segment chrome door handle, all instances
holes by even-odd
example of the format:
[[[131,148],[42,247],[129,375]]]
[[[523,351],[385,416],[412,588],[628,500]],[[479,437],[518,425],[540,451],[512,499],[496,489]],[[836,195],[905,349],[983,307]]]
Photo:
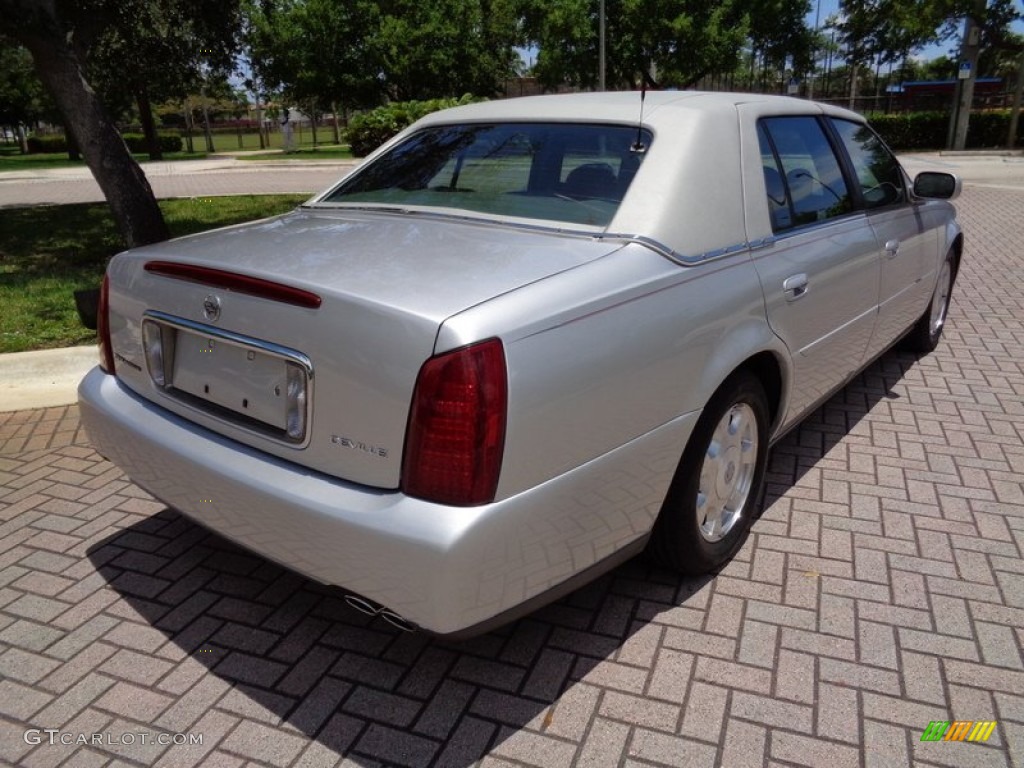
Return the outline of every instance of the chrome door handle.
[[[794,301],[806,295],[808,288],[808,278],[806,274],[801,273],[788,277],[783,283],[783,291],[788,301]]]
[[[887,255],[891,258],[897,256],[899,249],[900,245],[900,241],[896,239],[893,239],[886,242],[884,249]]]

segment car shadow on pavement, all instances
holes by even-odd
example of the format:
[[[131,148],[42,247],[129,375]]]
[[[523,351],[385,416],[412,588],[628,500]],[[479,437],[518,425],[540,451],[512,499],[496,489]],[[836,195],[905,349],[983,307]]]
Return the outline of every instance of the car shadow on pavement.
[[[206,738],[233,754],[282,765],[312,753],[343,756],[358,764],[469,766],[487,754],[535,763],[568,764],[587,737],[595,711],[613,719],[677,717],[693,680],[717,681],[748,670],[759,661],[744,657],[740,597],[783,602],[784,552],[798,550],[770,543],[799,540],[802,532],[792,529],[786,500],[804,484],[826,484],[829,458],[843,440],[865,429],[899,430],[887,417],[884,400],[898,396],[898,383],[918,358],[892,351],[850,383],[775,447],[769,466],[763,516],[738,556],[716,576],[684,579],[637,557],[587,586],[509,626],[458,644],[404,631],[348,607],[340,589],[322,586],[242,549],[167,509],[105,539],[87,552],[94,567],[121,599],[113,611],[132,630],[147,636],[145,656],[126,656],[124,675],[173,700],[151,725],[179,732],[210,727],[212,710],[231,726]]]

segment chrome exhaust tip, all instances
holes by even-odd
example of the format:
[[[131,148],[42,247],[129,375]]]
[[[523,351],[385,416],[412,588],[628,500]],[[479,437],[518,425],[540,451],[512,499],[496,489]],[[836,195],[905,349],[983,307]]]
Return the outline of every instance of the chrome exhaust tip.
[[[373,617],[379,617],[394,627],[405,632],[413,632],[417,629],[416,625],[393,611],[358,595],[346,594],[343,599],[352,608],[366,615]]]
[[[378,614],[382,619],[403,632],[413,632],[417,630],[416,625],[399,615],[389,610],[383,610]]]

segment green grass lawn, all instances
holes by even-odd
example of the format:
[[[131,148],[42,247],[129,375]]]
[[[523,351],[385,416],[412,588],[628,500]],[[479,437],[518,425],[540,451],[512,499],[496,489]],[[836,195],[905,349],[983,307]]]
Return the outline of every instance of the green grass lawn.
[[[0,172],[24,171],[57,168],[86,167],[84,160],[73,161],[69,159],[67,153],[44,153],[23,155],[8,147],[0,147]],[[168,161],[199,159],[207,156],[205,152],[197,152],[193,153],[182,152],[165,154],[164,159]],[[147,154],[134,154],[133,157],[140,162],[145,162],[149,159]]]
[[[96,334],[81,326],[74,304],[73,290],[98,286],[108,258],[124,248],[105,203],[71,205],[0,209],[0,342],[0,353],[68,346],[93,342]],[[309,195],[268,195],[163,200],[159,203],[172,234],[178,236],[285,212],[307,199]]]

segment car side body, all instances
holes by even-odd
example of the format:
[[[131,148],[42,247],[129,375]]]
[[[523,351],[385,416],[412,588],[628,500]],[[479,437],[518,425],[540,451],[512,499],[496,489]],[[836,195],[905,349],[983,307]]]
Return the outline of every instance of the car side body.
[[[287,215],[127,251],[109,264],[100,321],[105,360],[79,386],[82,418],[94,447],[158,499],[247,548],[351,595],[352,604],[397,624],[452,636],[474,635],[556,597],[660,540],[692,536],[690,514],[681,522],[673,499],[717,483],[731,522],[696,529],[702,555],[690,559],[690,541],[664,559],[690,573],[718,564],[736,551],[752,518],[767,447],[910,330],[928,348],[938,341],[963,245],[952,204],[959,182],[939,173],[919,193],[858,114],[798,99],[754,95],[657,92],[536,97],[465,106],[428,116],[380,148],[339,184]],[[391,185],[385,197],[377,181],[414,148],[430,158],[446,140],[462,154],[440,170],[451,185]],[[523,189],[489,197],[459,183],[458,174],[476,172],[482,186],[489,163],[523,177]],[[756,447],[749,461],[713,458],[732,418],[752,431],[732,448]],[[612,202],[582,187],[616,184]],[[538,160],[557,151],[550,180]],[[463,432],[446,433],[449,416]]]

